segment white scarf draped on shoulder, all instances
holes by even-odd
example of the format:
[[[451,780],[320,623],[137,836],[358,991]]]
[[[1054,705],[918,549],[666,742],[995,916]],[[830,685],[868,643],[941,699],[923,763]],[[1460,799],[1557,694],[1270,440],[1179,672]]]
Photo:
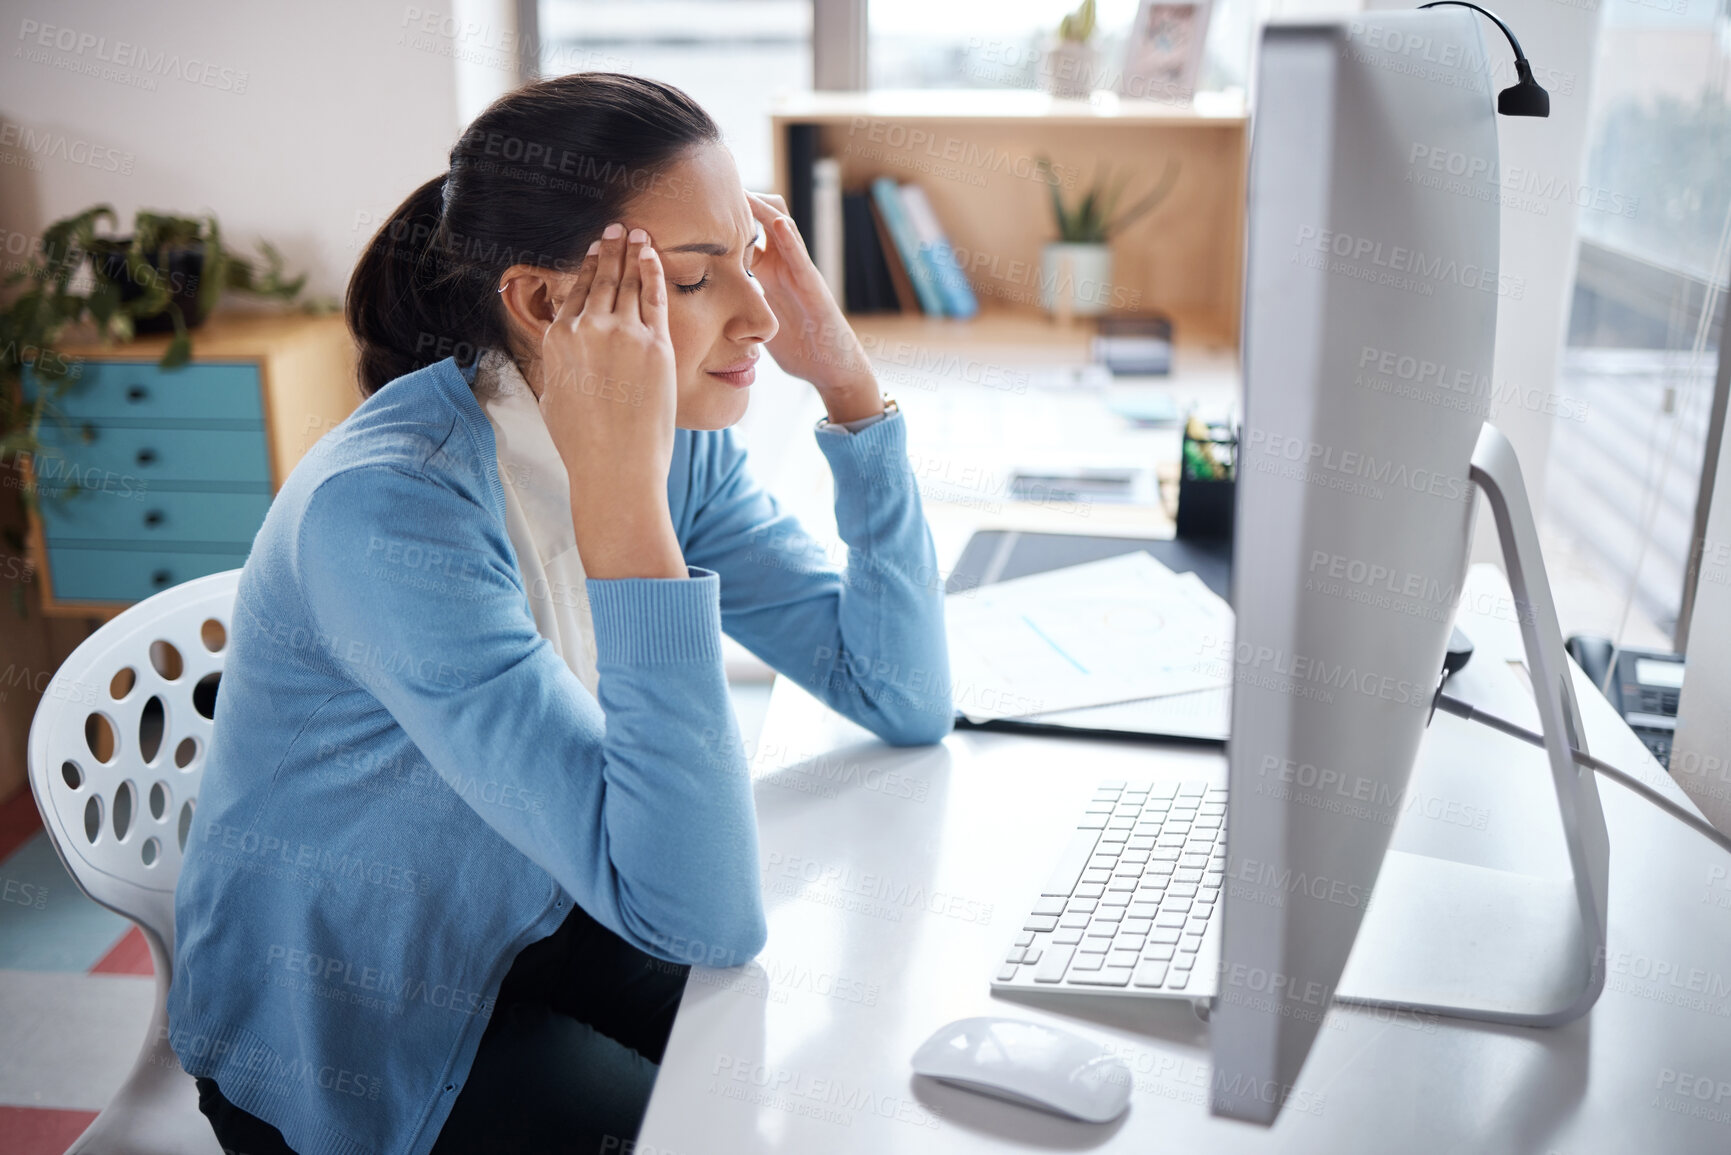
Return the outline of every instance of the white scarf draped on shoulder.
[[[596,648],[582,563],[577,551],[572,520],[568,474],[540,412],[537,399],[512,358],[501,350],[489,349],[479,358],[474,393],[494,428],[499,469],[506,509],[506,528],[516,554],[529,605],[539,633],[546,637],[592,695],[597,689]]]

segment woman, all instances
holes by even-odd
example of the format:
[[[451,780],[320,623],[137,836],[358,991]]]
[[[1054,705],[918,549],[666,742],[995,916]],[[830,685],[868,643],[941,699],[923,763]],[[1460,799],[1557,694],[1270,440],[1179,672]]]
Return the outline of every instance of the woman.
[[[449,173],[419,188],[382,229],[352,275],[347,304],[367,400],[298,464],[273,503],[241,577],[209,760],[177,894],[170,1037],[224,1146],[248,1154],[622,1150],[637,1130],[689,963],[740,965],[766,938],[749,777],[721,666],[722,631],[891,744],[933,743],[950,730],[949,680],[933,548],[907,462],[902,416],[882,399],[860,347],[776,199],[747,195],[710,117],[676,88],[622,75],[582,74],[531,85],[496,102],[458,140]],[[839,573],[750,475],[734,434],[762,350],[816,388],[829,414],[815,433],[835,477],[838,527],[851,552]]]

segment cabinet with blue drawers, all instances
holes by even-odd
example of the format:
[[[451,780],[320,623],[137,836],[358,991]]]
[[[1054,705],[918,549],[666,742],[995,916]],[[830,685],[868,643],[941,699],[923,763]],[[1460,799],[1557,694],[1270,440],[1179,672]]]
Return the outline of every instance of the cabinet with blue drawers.
[[[121,346],[67,346],[63,351],[83,369],[56,394],[39,433],[44,450],[28,464],[40,492],[31,532],[45,614],[104,618],[169,586],[242,565],[276,491],[304,452],[359,404],[352,342],[340,318],[297,315],[219,316],[193,332],[193,363],[170,371],[157,367],[167,338],[146,338]],[[25,396],[34,396],[36,382],[25,376]]]

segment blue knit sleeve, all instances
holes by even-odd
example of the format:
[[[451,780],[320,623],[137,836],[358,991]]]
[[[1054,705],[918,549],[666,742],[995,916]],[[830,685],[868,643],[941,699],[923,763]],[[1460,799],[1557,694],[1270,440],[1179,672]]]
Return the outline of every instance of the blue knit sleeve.
[[[512,808],[465,797],[487,823],[547,872],[585,911],[641,949],[665,958],[690,962],[694,945],[713,966],[741,964],[759,951],[767,934],[760,889],[755,811],[723,671],[718,574],[693,565],[684,579],[587,579],[600,674],[596,701],[535,627],[504,528],[475,502],[436,477],[391,464],[371,463],[337,472],[319,484],[295,533],[297,576],[325,651],[356,687],[372,695],[448,783],[470,777],[480,770],[542,803],[537,808]]]
[[[852,420],[839,423],[828,422],[827,418],[821,419],[815,423],[815,428],[821,432],[852,434],[879,422],[891,415],[891,411],[888,410]]]
[[[837,526],[848,549],[845,568],[825,557],[824,550],[751,474],[746,454],[730,428],[714,439],[701,479],[705,493],[684,545],[686,561],[720,574],[722,629],[778,672],[795,680],[831,707],[893,745],[934,743],[951,731],[953,720],[941,574],[906,450],[904,416],[895,411],[851,433],[818,430],[815,435],[834,476]]]

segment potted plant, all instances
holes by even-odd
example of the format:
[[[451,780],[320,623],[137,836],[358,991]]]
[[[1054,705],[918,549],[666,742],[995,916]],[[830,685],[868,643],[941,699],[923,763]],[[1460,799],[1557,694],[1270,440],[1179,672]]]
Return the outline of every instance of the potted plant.
[[[1091,41],[1096,28],[1096,0],[1083,0],[1078,9],[1062,18],[1055,40],[1047,50],[1042,67],[1042,86],[1054,96],[1063,99],[1089,99],[1099,75],[1099,53]]]
[[[192,351],[190,332],[209,315],[224,290],[237,290],[290,302],[300,296],[306,277],[286,278],[281,254],[264,242],[255,261],[226,249],[215,217],[194,218],[144,211],[135,214],[131,236],[117,237],[98,230],[118,224],[111,206],[98,205],[56,222],[44,230],[40,250],[3,281],[6,288],[18,290],[0,309],[0,483],[18,486],[28,506],[37,499],[21,461],[41,451],[39,431],[57,396],[80,375],[83,365],[55,348],[70,329],[109,342],[124,342],[141,332],[174,332],[159,362],[166,369],[187,363]],[[26,366],[35,380],[35,397],[26,398],[22,386]],[[5,544],[20,549],[23,543],[8,529]],[[22,607],[19,589],[13,587],[14,606]]]
[[[209,314],[224,286],[226,266],[231,263],[222,252],[218,228],[213,217],[206,222],[142,211],[136,215],[133,234],[130,238],[89,237],[87,242],[96,282],[117,287],[120,305],[141,307],[132,314],[134,333],[184,332],[199,325]]]
[[[1040,157],[1037,169],[1048,183],[1058,239],[1045,245],[1042,251],[1041,302],[1048,312],[1094,316],[1107,312],[1112,304],[1112,257],[1109,241],[1124,229],[1157,207],[1169,194],[1176,181],[1179,168],[1178,161],[1169,159],[1153,189],[1121,212],[1117,208],[1131,176],[1127,173],[1110,183],[1108,166],[1101,161],[1094,180],[1073,209],[1065,205],[1058,177],[1049,159]]]

